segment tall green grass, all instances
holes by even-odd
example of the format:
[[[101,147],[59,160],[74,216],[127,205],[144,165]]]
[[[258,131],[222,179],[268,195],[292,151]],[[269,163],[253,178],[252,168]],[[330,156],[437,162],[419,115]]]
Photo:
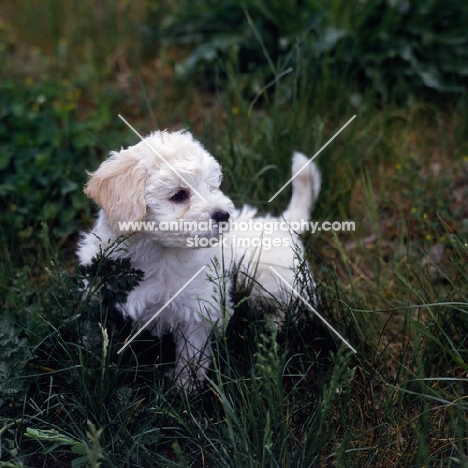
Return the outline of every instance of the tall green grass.
[[[378,466],[464,466],[463,455],[466,449],[466,348],[464,344],[467,326],[466,267],[466,246],[455,245],[453,266],[459,271],[442,290],[421,287],[424,271],[416,268],[404,275],[395,271],[392,279],[400,281],[401,297],[388,308],[375,308],[369,301],[386,290],[364,291],[358,287],[347,288],[332,270],[317,270],[323,304],[321,312],[359,349],[356,356],[308,314],[297,324],[290,322],[279,332],[259,310],[251,310],[244,302],[224,335],[215,341],[215,357],[206,389],[193,397],[176,390],[164,376],[165,365],[158,360],[165,355],[160,345],[147,337],[121,358],[115,353],[130,331],[99,328],[108,321],[106,308],[94,309],[100,312],[91,319],[76,284],[58,267],[51,274],[49,287],[38,292],[34,307],[26,308],[21,322],[14,303],[10,310],[16,314],[15,324],[2,323],[2,340],[9,326],[24,341],[16,348],[3,349],[2,361],[10,353],[10,390],[2,388],[3,410],[2,457],[29,466],[44,460],[50,467],[73,461],[73,466],[83,466],[96,455],[107,466],[240,466],[326,466],[330,464]],[[289,305],[286,314],[298,315],[302,305],[296,301]],[[102,432],[91,431],[91,423]]]

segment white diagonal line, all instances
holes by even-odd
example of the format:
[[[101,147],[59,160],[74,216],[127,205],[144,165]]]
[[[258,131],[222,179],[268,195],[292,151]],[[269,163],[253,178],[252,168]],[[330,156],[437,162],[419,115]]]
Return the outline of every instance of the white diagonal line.
[[[354,353],[357,353],[357,350],[349,344],[349,342],[334,328],[315,310],[315,308],[310,305],[308,301],[295,290],[273,267],[269,266],[270,269],[290,288],[292,292],[302,300],[306,306],[308,306],[321,321],[341,339]]]
[[[176,297],[206,268],[206,266],[202,266],[185,284],[185,285],[180,288],[171,299],[164,304],[141,328],[134,334],[132,338],[127,341],[117,353],[119,354],[139,335],[150,323],[154,321],[157,317]]]
[[[148,143],[147,139],[143,138],[139,132],[119,113],[118,116],[137,136],[161,159],[166,163],[169,167],[181,180],[187,184],[196,195],[200,197],[203,202],[207,202],[204,198],[185,178],[170,164],[168,162],[154,147]]]
[[[324,148],[328,146],[356,117],[355,114],[345,125],[318,150],[313,157],[308,160],[306,164],[289,179],[267,202],[270,202],[286,187],[297,177],[302,170],[312,162],[314,158],[320,154]]]

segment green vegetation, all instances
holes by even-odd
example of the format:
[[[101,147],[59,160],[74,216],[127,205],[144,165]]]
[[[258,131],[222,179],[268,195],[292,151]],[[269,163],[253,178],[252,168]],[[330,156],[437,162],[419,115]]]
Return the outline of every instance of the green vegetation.
[[[468,139],[466,83],[468,4],[457,1],[246,1],[242,5],[229,1],[174,2],[109,0],[73,2],[30,2],[5,0],[0,8],[0,221],[0,467],[144,467],[153,466],[390,467],[468,467],[468,344]],[[164,375],[173,356],[170,343],[143,336],[126,353],[116,354],[131,329],[111,314],[116,302],[142,278],[130,265],[111,263],[104,252],[89,269],[77,268],[74,253],[78,232],[91,226],[94,208],[80,191],[88,170],[95,169],[108,151],[137,141],[116,115],[123,114],[143,135],[155,128],[189,128],[220,161],[225,171],[224,189],[238,205],[247,202],[279,213],[290,197],[287,189],[269,205],[267,201],[286,180],[293,149],[312,155],[355,113],[358,118],[316,159],[325,179],[314,220],[355,220],[356,232],[306,234],[309,261],[319,286],[322,315],[359,350],[355,356],[296,300],[286,306],[288,316],[299,317],[277,332],[266,315],[241,301],[224,335],[214,343],[216,353],[206,390],[194,397],[176,390]],[[82,297],[83,280],[104,285],[97,296]]]

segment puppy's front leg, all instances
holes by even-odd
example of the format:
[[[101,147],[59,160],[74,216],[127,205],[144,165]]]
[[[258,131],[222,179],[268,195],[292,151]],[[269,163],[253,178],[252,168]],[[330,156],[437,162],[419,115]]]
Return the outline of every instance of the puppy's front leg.
[[[210,364],[212,355],[211,346],[208,341],[209,333],[206,323],[200,323],[196,324],[190,323],[181,323],[174,336],[176,348],[176,366],[174,372],[176,383],[179,388],[183,387],[191,392],[196,390],[203,382]]]

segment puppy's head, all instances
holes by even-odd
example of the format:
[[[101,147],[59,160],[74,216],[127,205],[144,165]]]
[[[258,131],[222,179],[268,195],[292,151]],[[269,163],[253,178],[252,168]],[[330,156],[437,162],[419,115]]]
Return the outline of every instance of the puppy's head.
[[[214,238],[219,236],[218,223],[227,221],[234,207],[230,199],[223,194],[219,188],[222,178],[221,168],[215,159],[187,132],[155,132],[137,145],[115,153],[94,172],[85,188],[85,193],[97,203],[104,211],[110,228],[117,234],[122,234],[139,231],[164,245],[174,247],[187,247],[195,245],[189,239]]]

